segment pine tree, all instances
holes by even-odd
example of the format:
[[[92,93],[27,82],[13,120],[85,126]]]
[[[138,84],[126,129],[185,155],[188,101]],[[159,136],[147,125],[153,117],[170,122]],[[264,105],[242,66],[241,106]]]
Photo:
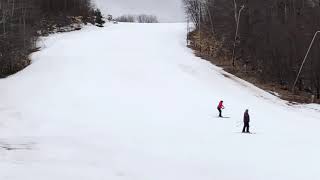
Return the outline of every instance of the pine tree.
[[[101,27],[105,27],[102,25],[106,22],[103,20],[103,16],[100,10],[98,9],[96,9],[94,13],[95,17],[95,20],[96,26]]]

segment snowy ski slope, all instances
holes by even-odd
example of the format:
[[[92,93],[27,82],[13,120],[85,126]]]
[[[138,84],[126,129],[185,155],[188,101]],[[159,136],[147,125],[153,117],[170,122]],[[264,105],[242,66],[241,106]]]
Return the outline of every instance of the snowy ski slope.
[[[83,31],[52,35],[41,40],[42,51],[32,54],[33,64],[21,72],[6,79],[0,80],[0,180],[232,180],[320,180],[319,164],[320,160],[320,118],[319,105],[288,106],[285,102],[249,84],[230,75],[231,79],[224,76],[225,72],[219,68],[197,57],[185,46],[186,24],[117,24],[103,28],[87,27]],[[251,131],[257,134],[241,134],[243,112],[247,107],[251,116]],[[218,119],[216,107],[219,100],[224,100],[226,108],[223,113],[228,119]]]

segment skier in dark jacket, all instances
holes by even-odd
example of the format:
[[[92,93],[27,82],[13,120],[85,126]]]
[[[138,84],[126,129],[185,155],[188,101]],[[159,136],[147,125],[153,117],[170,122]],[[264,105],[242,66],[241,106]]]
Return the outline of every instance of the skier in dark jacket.
[[[243,123],[244,121],[244,126],[242,132],[242,133],[246,133],[244,132],[249,133],[250,133],[249,128],[250,117],[248,111],[248,109],[247,109],[244,114]]]
[[[224,109],[223,102],[224,101],[220,101],[217,108],[219,112],[219,117],[222,117],[222,109]]]

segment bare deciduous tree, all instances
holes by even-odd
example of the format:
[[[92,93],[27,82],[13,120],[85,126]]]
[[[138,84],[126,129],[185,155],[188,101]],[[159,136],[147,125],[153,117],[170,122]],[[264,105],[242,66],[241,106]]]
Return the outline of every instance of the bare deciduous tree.
[[[91,22],[94,18],[93,9],[89,0],[0,0],[0,77],[7,76],[20,70],[27,66],[30,62],[28,55],[36,49],[36,44],[37,36],[39,36],[39,32],[48,32],[54,26],[62,26],[72,24],[74,19],[73,17],[81,17],[82,22]]]
[[[138,15],[137,17],[137,21],[140,23],[159,23],[159,22],[156,16],[152,15],[140,14],[142,15]]]
[[[320,30],[320,4],[319,0],[272,0],[268,1],[246,0],[202,0],[200,4],[208,8],[207,13],[199,13],[199,4],[200,0],[183,0],[186,14],[194,23],[197,31],[199,27],[199,20],[201,20],[201,26],[202,34],[201,38],[203,42],[210,42],[201,46],[212,46],[212,44],[220,44],[219,49],[215,49],[216,54],[232,61],[232,54],[234,48],[234,58],[239,63],[237,68],[241,70],[242,64],[246,67],[244,71],[250,73],[258,79],[263,82],[275,83],[281,85],[284,89],[291,88],[309,44],[312,39],[315,32]],[[297,88],[305,93],[314,94],[320,100],[320,36],[314,40],[315,42],[310,51],[308,59],[297,83]],[[245,7],[241,13],[241,19],[239,22],[240,12],[243,4]]]

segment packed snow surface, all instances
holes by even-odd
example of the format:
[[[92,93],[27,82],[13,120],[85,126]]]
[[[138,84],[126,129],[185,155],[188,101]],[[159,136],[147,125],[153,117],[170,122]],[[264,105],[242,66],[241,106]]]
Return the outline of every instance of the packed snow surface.
[[[290,106],[285,102],[260,89],[225,72],[221,69],[195,56],[192,51],[186,47],[186,24],[117,24],[103,28],[87,27],[83,31],[52,35],[39,42],[43,50],[32,55],[33,64],[21,72],[0,81],[0,180],[7,180],[238,180],[320,180],[319,164],[320,160],[320,117],[319,106],[313,105]],[[252,134],[241,134],[244,109],[250,109]],[[230,118],[217,118],[217,106],[220,99],[225,101],[223,115]]]

